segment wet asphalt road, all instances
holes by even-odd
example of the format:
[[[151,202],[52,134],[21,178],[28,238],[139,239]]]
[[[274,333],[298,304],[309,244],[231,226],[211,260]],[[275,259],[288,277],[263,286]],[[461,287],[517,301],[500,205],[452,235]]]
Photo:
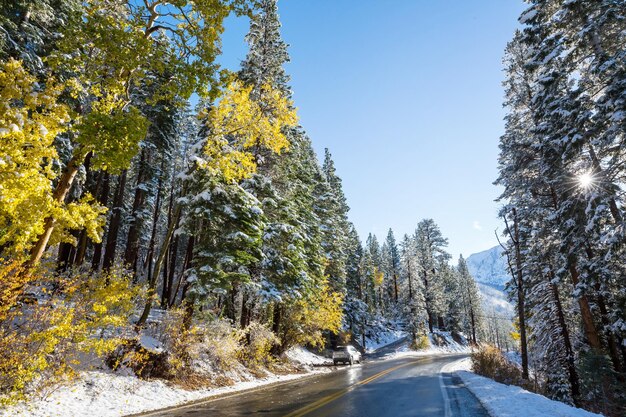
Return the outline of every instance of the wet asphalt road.
[[[316,375],[301,379],[178,408],[155,412],[146,415],[164,417],[262,416],[302,416],[319,417],[323,416],[364,417],[440,416],[489,417],[476,398],[463,386],[460,379],[453,374],[440,373],[442,366],[467,355],[446,356],[410,357],[390,360],[370,359],[359,365],[344,367],[331,373]]]

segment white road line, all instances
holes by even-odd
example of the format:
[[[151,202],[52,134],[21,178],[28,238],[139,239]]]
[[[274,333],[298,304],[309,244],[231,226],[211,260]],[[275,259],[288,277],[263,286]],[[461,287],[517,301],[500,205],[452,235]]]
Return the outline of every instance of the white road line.
[[[449,396],[448,396],[446,387],[443,378],[443,373],[442,373],[445,366],[441,368],[441,369],[439,373],[439,378],[440,390],[441,390],[444,401],[444,417],[451,417],[451,412]]]

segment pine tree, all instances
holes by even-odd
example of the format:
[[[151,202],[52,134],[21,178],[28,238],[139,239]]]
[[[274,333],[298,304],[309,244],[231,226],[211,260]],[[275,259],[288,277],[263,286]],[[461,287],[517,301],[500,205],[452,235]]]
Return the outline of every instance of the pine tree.
[[[440,327],[444,326],[442,314],[444,309],[443,304],[444,300],[442,284],[439,274],[440,267],[448,261],[449,255],[444,249],[448,243],[447,239],[443,237],[439,228],[432,219],[425,219],[419,223],[415,233],[416,249],[417,259],[419,267],[419,276],[423,283],[426,308],[428,319],[428,327],[430,332],[433,332],[435,323]]]
[[[387,296],[394,304],[398,304],[398,298],[399,284],[398,284],[400,264],[400,255],[392,229],[389,229],[383,248],[383,261],[386,280],[386,286]]]

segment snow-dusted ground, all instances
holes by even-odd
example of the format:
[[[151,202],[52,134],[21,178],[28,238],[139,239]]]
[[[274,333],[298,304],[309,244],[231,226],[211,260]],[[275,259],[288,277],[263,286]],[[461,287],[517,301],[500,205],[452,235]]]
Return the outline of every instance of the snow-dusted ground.
[[[410,349],[408,342],[401,345],[393,352],[388,353],[383,357],[386,359],[390,359],[402,357],[424,356],[442,354],[448,354],[471,353],[471,349],[469,346],[457,343],[451,336],[450,332],[439,331],[435,332],[442,337],[446,341],[446,346],[437,346],[432,334],[428,334],[430,345],[427,349],[415,350]]]
[[[291,361],[303,365],[314,366],[329,365],[333,365],[332,359],[321,356],[313,353],[308,350],[301,347],[293,347],[285,353],[286,357]]]
[[[507,385],[496,382],[491,379],[470,372],[471,366],[470,358],[466,358],[442,367],[442,372],[456,372],[470,390],[493,417],[517,417],[521,416],[528,417],[601,417],[600,415],[576,408],[560,402],[551,400],[541,395],[532,393],[514,385]]]
[[[330,372],[327,368],[312,370],[308,368],[308,373],[281,375],[271,375],[264,378],[238,382],[231,386],[216,388],[193,390],[189,391],[182,388],[173,386],[161,380],[142,380],[134,376],[102,371],[91,371],[82,373],[80,379],[69,385],[62,386],[43,399],[39,399],[0,410],[0,417],[68,417],[79,416],[102,417],[115,417],[178,405],[191,401],[253,388],[273,383],[300,378],[315,372]],[[326,359],[300,348],[293,348],[288,353],[288,357],[293,357],[293,361],[305,365],[321,364]]]
[[[371,353],[375,351],[380,348],[395,342],[401,339],[407,335],[403,330],[395,330],[391,329],[383,333],[380,333],[376,339],[370,338],[366,338],[366,352]]]

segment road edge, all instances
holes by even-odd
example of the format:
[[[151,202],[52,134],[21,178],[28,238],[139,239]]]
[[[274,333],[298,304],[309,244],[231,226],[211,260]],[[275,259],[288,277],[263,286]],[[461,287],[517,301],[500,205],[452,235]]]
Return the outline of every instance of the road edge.
[[[171,406],[124,415],[123,417],[144,417],[162,414],[170,411],[182,409],[227,398],[236,397],[236,396],[258,391],[268,388],[282,385],[314,377],[326,372],[315,372],[313,371],[301,374],[301,376],[292,378],[287,380],[277,381],[271,382],[254,387],[223,393],[218,393],[201,398],[184,402]],[[297,374],[289,374],[292,375],[299,375]]]

